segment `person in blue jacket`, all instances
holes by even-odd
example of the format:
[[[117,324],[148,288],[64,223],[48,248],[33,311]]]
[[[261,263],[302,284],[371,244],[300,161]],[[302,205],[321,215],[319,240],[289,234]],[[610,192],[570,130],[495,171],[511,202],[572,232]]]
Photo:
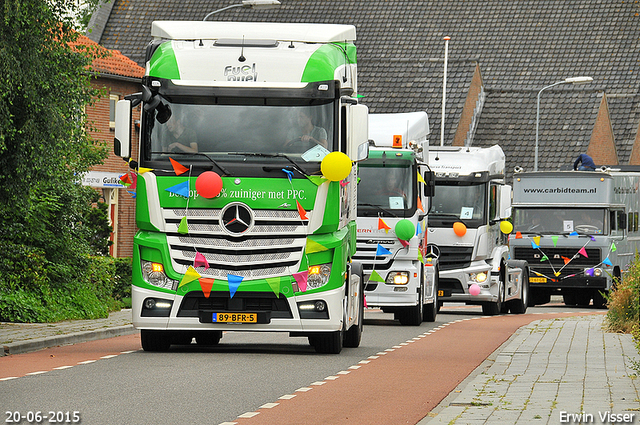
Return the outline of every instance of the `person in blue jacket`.
[[[595,171],[596,167],[595,164],[590,156],[585,154],[580,154],[574,163],[573,169],[579,171]]]

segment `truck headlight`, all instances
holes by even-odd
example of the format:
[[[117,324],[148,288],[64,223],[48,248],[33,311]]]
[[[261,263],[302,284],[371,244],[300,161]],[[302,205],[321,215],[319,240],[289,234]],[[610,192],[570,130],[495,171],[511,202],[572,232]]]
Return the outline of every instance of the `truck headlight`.
[[[395,272],[389,273],[386,279],[386,284],[399,285],[404,285],[408,284],[409,280],[409,275],[407,272],[401,271],[403,272]]]
[[[331,263],[325,264],[308,266],[308,274],[307,285],[308,289],[314,289],[319,288],[327,284],[329,280],[331,272]]]
[[[487,273],[485,272],[480,272],[476,273],[471,273],[470,276],[470,280],[478,283],[482,283],[486,281],[487,279]]]
[[[142,260],[141,265],[143,277],[146,282],[152,285],[160,288],[172,290],[179,281],[172,279],[168,278],[165,274],[163,264],[161,263],[146,261]]]
[[[586,276],[601,277],[603,273],[603,271],[601,268],[597,268],[597,267],[592,269],[590,268],[584,269],[584,273]]]

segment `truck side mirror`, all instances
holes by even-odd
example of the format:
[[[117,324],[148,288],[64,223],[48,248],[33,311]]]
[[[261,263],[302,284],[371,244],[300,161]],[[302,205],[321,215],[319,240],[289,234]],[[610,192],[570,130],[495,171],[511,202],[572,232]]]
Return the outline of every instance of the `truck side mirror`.
[[[368,106],[359,104],[357,105],[350,105],[348,109],[349,134],[348,136],[347,155],[353,160],[357,161],[366,159],[368,153]],[[366,147],[362,146],[363,144],[367,145]]]
[[[119,100],[116,105],[114,149],[115,155],[125,158],[129,158],[131,154],[131,112],[132,108],[130,100]]]
[[[423,174],[423,178],[425,182],[424,189],[424,196],[427,197],[433,197],[435,194],[435,183],[434,172],[432,171],[428,171]]]
[[[499,214],[500,214],[499,218],[502,220],[511,217],[511,195],[512,189],[510,185],[505,185],[500,187],[500,193]]]

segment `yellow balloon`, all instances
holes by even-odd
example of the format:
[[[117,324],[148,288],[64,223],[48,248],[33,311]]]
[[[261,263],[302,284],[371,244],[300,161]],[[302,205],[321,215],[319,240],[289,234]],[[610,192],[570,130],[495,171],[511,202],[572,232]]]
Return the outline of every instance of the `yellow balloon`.
[[[513,226],[511,222],[507,221],[502,221],[500,224],[500,229],[504,234],[508,234],[512,232],[513,230]]]
[[[341,152],[331,152],[322,159],[321,166],[322,175],[331,181],[340,181],[346,178],[350,174],[352,167],[351,159],[345,154]]]
[[[467,230],[466,226],[461,222],[457,222],[453,223],[453,228],[454,232],[457,236],[461,237],[465,235]]]

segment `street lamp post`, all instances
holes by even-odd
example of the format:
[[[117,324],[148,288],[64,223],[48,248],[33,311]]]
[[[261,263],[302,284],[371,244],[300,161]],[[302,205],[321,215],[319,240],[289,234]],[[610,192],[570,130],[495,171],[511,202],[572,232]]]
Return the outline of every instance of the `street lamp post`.
[[[561,84],[584,84],[593,81],[593,77],[586,77],[575,77],[567,78],[563,80],[544,87],[540,89],[537,95],[537,108],[536,125],[535,142],[534,171],[538,171],[538,151],[539,141],[538,137],[539,133],[540,102],[541,93],[545,90]]]
[[[203,19],[205,22],[209,17],[213,15],[230,9],[239,7],[257,9],[266,9],[275,8],[281,5],[280,1],[276,0],[242,0],[242,3],[233,4],[223,8],[214,11],[207,14]]]

